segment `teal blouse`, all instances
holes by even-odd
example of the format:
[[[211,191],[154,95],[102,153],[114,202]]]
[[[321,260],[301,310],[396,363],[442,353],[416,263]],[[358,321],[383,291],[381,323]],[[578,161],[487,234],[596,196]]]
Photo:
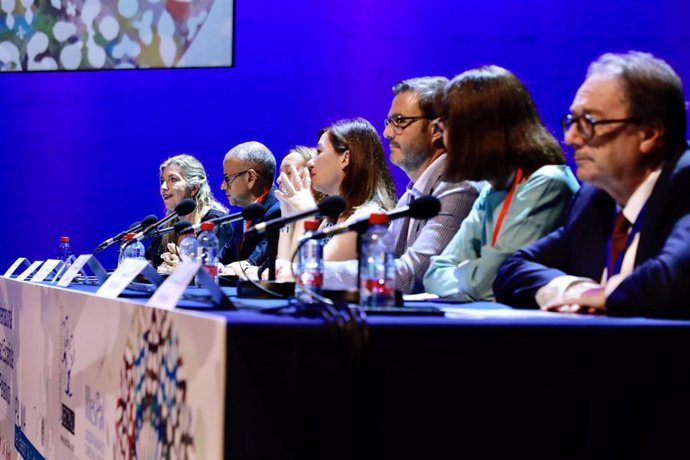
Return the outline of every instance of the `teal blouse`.
[[[494,299],[492,287],[498,268],[505,259],[517,250],[549,233],[562,223],[562,215],[579,185],[568,165],[548,165],[542,167],[517,186],[494,247],[491,242],[496,223],[508,190],[494,190],[491,185],[486,185],[475,202],[471,211],[452,240],[439,256],[432,257],[430,266],[423,279],[426,291],[435,295],[469,301]]]

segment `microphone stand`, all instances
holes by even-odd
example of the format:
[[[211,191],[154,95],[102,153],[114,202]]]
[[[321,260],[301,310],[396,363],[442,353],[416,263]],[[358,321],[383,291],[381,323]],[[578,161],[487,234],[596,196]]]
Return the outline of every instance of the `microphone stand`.
[[[276,263],[278,248],[278,242],[279,234],[277,230],[269,230],[266,235],[268,248],[267,254],[268,270],[268,281],[276,281]]]

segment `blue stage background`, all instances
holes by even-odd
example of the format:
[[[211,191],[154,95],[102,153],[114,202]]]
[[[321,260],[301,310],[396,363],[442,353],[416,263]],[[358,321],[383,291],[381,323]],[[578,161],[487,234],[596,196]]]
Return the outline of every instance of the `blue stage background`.
[[[590,61],[604,52],[637,49],[651,52],[667,60],[690,85],[690,63],[688,56],[690,5],[677,0],[612,2],[587,0],[579,2],[529,1],[524,2],[408,1],[295,2],[239,0],[236,5],[235,68],[64,72],[0,74],[0,169],[2,202],[8,212],[0,231],[0,271],[4,271],[18,255],[34,260],[55,257],[60,235],[71,236],[76,253],[90,252],[98,243],[152,212],[162,216],[164,211],[158,190],[158,165],[178,152],[197,155],[206,166],[216,197],[226,202],[220,189],[222,156],[235,144],[249,140],[262,141],[280,158],[295,144],[315,145],[318,129],[337,119],[359,116],[369,119],[382,132],[394,82],[408,77],[439,74],[449,77],[481,64],[497,64],[512,70],[531,90],[547,126],[561,139],[558,121],[566,111]],[[103,252],[102,261],[111,269],[115,263],[115,248]],[[406,182],[404,175],[392,166],[399,191]]]

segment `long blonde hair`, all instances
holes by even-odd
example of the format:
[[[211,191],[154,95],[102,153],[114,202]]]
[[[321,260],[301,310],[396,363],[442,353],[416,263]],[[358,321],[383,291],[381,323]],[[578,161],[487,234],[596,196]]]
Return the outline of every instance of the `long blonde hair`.
[[[228,209],[220,203],[212,194],[208,181],[206,172],[202,164],[198,159],[191,155],[185,154],[180,154],[167,159],[160,166],[159,171],[161,175],[163,170],[169,166],[174,165],[179,167],[183,178],[187,183],[189,188],[197,188],[197,193],[191,197],[196,201],[196,207],[192,215],[192,224],[197,224],[212,208],[225,213]],[[166,242],[172,242],[175,236],[166,234]],[[180,219],[178,217],[168,224],[171,226]]]

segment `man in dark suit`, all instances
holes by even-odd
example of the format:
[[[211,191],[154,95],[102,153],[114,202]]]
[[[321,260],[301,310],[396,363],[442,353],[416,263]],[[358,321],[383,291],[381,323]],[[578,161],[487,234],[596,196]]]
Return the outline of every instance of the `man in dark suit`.
[[[660,317],[690,317],[690,153],[685,135],[686,110],[680,78],[667,63],[647,53],[631,52],[624,54],[605,54],[590,66],[586,80],[577,92],[569,114],[563,120],[566,143],[573,147],[578,178],[586,183],[572,203],[564,226],[508,258],[500,268],[494,285],[497,301],[524,308],[536,307],[557,312],[599,313],[604,312],[613,315]]]
[[[242,272],[243,268],[260,266],[277,247],[277,234],[259,234],[243,235],[246,229],[258,223],[280,217],[280,206],[273,189],[273,182],[275,174],[276,162],[273,154],[266,146],[258,142],[253,141],[240,144],[231,149],[225,156],[223,164],[223,180],[221,187],[232,206],[244,207],[254,203],[262,204],[266,211],[263,217],[255,221],[235,222],[234,237],[221,249],[220,262],[227,265],[225,272]],[[255,271],[250,271],[249,275],[256,275]]]

